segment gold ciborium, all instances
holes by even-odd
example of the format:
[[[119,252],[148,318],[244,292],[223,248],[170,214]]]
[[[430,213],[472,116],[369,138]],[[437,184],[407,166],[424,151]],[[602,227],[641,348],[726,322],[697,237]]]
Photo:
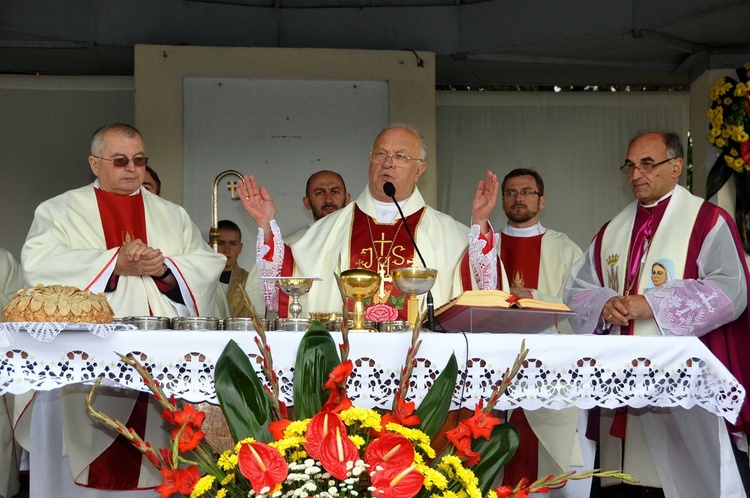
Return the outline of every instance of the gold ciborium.
[[[428,292],[433,287],[437,273],[435,269],[416,267],[409,267],[391,270],[391,275],[394,285],[402,292],[409,295],[408,302],[408,326],[414,325],[419,313],[419,305],[417,296]]]
[[[341,272],[340,278],[343,285],[346,297],[355,301],[353,315],[354,327],[349,331],[368,331],[373,332],[377,331],[373,329],[366,329],[364,326],[364,309],[363,300],[374,295],[378,289],[380,284],[380,276],[375,272],[369,270],[359,269],[349,269]]]

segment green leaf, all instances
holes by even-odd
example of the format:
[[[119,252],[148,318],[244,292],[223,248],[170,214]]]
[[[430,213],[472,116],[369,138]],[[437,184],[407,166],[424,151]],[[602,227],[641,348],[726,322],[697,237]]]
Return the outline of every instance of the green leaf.
[[[458,373],[458,365],[454,354],[452,354],[445,367],[433,384],[415,412],[418,416],[420,420],[420,424],[419,429],[433,439],[443,424],[449,411]]]
[[[723,151],[718,157],[708,174],[706,182],[706,198],[707,200],[717,193],[732,175],[733,171],[724,161],[724,154]]]
[[[511,459],[515,453],[520,441],[518,429],[510,423],[501,423],[492,430],[490,441],[480,438],[474,441],[472,445],[472,449],[481,454],[481,460],[471,469],[479,480],[479,486],[482,492],[482,496],[486,496],[499,472]]]
[[[255,371],[247,355],[234,340],[230,340],[216,363],[214,375],[214,387],[221,407],[236,443],[248,437],[252,437],[259,441],[269,442],[274,439],[266,427],[272,418],[272,408],[263,390],[263,385]]]
[[[331,372],[340,362],[336,346],[329,332],[320,321],[314,320],[300,342],[296,358],[293,385],[293,395],[296,418],[300,420],[309,418],[318,413],[328,397],[330,391],[324,391],[323,387]]]

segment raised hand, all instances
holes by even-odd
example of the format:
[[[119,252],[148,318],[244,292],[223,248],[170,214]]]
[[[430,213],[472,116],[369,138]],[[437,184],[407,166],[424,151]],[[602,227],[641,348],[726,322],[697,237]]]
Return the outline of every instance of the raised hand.
[[[492,213],[496,204],[497,197],[499,189],[499,184],[496,175],[487,170],[485,179],[480,180],[476,192],[472,205],[472,224],[478,224],[482,233],[487,233],[489,229],[488,220]]]
[[[271,232],[270,221],[275,218],[275,205],[269,193],[265,187],[258,185],[254,175],[244,175],[244,183],[240,182],[238,186],[238,191],[243,205],[250,216],[252,217],[259,227],[263,229],[266,237],[271,237]]]

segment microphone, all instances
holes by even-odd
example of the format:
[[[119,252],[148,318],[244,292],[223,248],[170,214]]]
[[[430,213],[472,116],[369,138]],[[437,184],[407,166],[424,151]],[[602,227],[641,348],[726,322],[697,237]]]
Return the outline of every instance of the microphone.
[[[383,193],[392,199],[398,210],[401,219],[408,235],[413,244],[415,250],[424,267],[427,268],[426,263],[418,247],[414,237],[407,223],[406,219],[400,206],[395,197],[396,191],[394,184],[390,182],[386,182],[383,186]],[[426,296],[427,312],[427,326],[430,331],[435,331],[435,326],[434,303],[431,291],[428,291]]]

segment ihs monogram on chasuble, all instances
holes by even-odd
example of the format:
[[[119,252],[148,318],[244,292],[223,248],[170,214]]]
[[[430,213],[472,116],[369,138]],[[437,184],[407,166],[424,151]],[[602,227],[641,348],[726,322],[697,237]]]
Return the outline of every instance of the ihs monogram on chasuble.
[[[391,273],[392,269],[404,267],[406,263],[413,264],[413,260],[408,259],[411,254],[407,251],[407,247],[396,242],[399,233],[403,222],[399,224],[392,239],[387,237],[385,231],[381,230],[376,240],[368,218],[368,225],[372,246],[360,249],[360,256],[356,263],[357,267],[377,272],[381,280],[379,290],[372,298],[372,304],[387,304],[394,289]]]

